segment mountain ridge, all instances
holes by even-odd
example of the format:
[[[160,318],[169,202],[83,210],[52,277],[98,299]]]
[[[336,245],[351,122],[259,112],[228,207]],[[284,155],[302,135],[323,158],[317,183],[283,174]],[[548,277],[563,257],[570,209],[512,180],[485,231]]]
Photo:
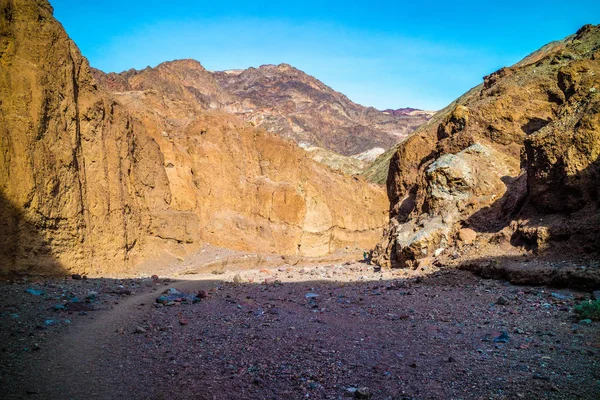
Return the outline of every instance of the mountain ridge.
[[[222,109],[268,131],[292,140],[304,147],[318,147],[346,156],[356,155],[380,147],[386,149],[397,143],[430,117],[429,112],[403,113],[388,113],[354,103],[343,94],[334,90],[319,80],[288,64],[267,64],[242,70],[208,71],[197,60],[184,59],[164,62],[156,66],[138,70],[131,69],[120,73],[106,73],[94,69],[97,80],[109,91],[144,90],[155,88],[159,79],[176,79],[186,75],[193,75],[197,78],[195,82],[189,81],[182,90],[191,92],[206,109]],[[173,78],[166,78],[167,71],[173,74]]]

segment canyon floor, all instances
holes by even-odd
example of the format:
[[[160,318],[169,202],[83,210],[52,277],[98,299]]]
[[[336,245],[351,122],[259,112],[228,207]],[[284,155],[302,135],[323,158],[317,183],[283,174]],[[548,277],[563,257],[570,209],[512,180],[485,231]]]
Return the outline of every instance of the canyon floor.
[[[264,267],[265,257],[235,254],[224,250],[213,249],[173,264],[165,270],[170,276],[120,279],[99,278],[43,280],[26,276],[0,284],[0,398],[15,399],[368,399],[600,399],[600,322],[578,321],[572,306],[590,297],[590,292],[515,285],[499,280],[484,279],[462,270],[437,268],[426,271],[376,270],[353,253],[321,260],[270,259]],[[197,303],[174,302],[163,305],[155,300],[171,287],[203,298]]]

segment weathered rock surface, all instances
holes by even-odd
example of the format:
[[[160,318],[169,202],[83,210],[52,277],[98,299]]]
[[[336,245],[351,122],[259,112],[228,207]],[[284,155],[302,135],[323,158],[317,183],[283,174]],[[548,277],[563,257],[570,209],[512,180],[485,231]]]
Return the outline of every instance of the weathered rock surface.
[[[215,85],[208,97],[189,89],[189,82],[207,78],[203,86],[210,86],[210,74],[201,70],[180,75],[165,66],[147,80],[123,79],[111,74],[102,83],[119,92],[114,95],[98,88],[87,62],[53,16],[48,1],[0,1],[0,245],[0,271],[61,272],[69,270],[91,275],[116,273],[157,255],[175,255],[198,248],[203,241],[236,249],[309,255],[325,254],[343,246],[372,247],[385,223],[385,195],[382,190],[358,179],[341,175],[309,159],[296,145],[259,130],[222,111],[207,111],[230,101]]]
[[[101,262],[109,259],[121,264],[127,264],[140,239],[145,209],[167,207],[167,194],[152,190],[166,184],[165,172],[151,168],[161,157],[158,147],[119,105],[97,90],[86,61],[58,23],[52,18],[52,8],[47,2],[27,1],[1,1],[0,6],[0,188],[3,228],[0,233],[2,245],[0,267],[3,272],[12,269],[48,271],[58,268],[58,264],[73,266],[84,272],[101,268]]]
[[[376,261],[383,265],[418,266],[421,258],[436,256],[470,243],[478,255],[485,256],[486,245],[494,246],[506,239],[513,245],[537,252],[565,249],[572,253],[598,251],[600,242],[599,183],[600,124],[600,26],[585,26],[574,35],[562,41],[552,43],[511,68],[504,68],[486,77],[483,85],[474,88],[433,118],[398,147],[392,157],[387,181],[391,219],[390,225],[375,252]],[[476,234],[465,236],[465,228]]]
[[[309,157],[314,160],[323,164],[327,165],[333,169],[349,175],[357,175],[361,174],[371,160],[363,160],[359,158],[345,156],[317,147],[309,147],[305,149]]]

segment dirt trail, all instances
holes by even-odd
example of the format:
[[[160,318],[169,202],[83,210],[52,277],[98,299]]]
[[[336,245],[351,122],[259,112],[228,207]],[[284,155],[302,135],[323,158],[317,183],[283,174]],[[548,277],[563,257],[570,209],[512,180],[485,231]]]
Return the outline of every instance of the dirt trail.
[[[141,318],[146,318],[150,316],[148,305],[153,305],[159,291],[152,290],[128,297],[110,310],[98,312],[93,320],[79,324],[55,342],[37,366],[34,366],[34,373],[30,375],[30,381],[25,385],[30,392],[40,398],[55,399],[111,399],[124,398],[123,386],[128,384],[126,377],[128,366],[124,365],[114,352],[114,339],[121,329],[124,334],[131,334],[131,329],[124,331]],[[210,281],[177,281],[177,287],[183,290],[193,290],[208,289],[214,285]]]

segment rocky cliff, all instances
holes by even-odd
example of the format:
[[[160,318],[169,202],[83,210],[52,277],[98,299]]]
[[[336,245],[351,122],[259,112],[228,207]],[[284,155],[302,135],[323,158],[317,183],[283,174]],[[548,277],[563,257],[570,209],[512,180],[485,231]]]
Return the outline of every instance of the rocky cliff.
[[[599,183],[600,122],[600,26],[585,26],[574,35],[562,41],[552,43],[510,68],[504,68],[486,77],[483,84],[473,89],[439,113],[398,147],[391,158],[387,186],[390,203],[390,224],[376,251],[377,261],[382,265],[417,267],[432,262],[432,258],[470,253],[482,257],[506,246],[541,253],[553,250],[573,253],[598,251],[600,242]]]
[[[0,242],[11,244],[2,251],[1,270],[21,269],[52,270],[61,265],[76,266],[86,271],[103,268],[98,262],[110,259],[127,264],[142,235],[143,211],[147,208],[151,187],[167,184],[164,171],[157,170],[150,174],[151,166],[161,158],[158,148],[120,106],[97,90],[86,61],[58,23],[52,18],[52,9],[47,2],[3,0],[0,5],[0,186],[4,230],[0,230]],[[166,197],[155,196],[154,207],[167,206]]]
[[[296,145],[269,134],[220,111],[208,112],[214,103],[227,103],[229,98],[207,80],[204,93],[196,93],[187,87],[190,80],[203,79],[205,70],[178,77],[179,83],[162,86],[159,72],[153,86],[112,75],[102,82],[123,93],[115,96],[99,88],[87,62],[52,15],[52,9],[46,0],[0,0],[0,272],[23,271],[42,273],[73,271],[91,274],[107,274],[125,271],[139,262],[166,253],[171,254],[197,249],[203,241],[238,249],[312,255],[321,255],[344,246],[368,247],[375,243],[385,219],[385,195],[381,190],[362,181],[341,175],[309,159]]]

